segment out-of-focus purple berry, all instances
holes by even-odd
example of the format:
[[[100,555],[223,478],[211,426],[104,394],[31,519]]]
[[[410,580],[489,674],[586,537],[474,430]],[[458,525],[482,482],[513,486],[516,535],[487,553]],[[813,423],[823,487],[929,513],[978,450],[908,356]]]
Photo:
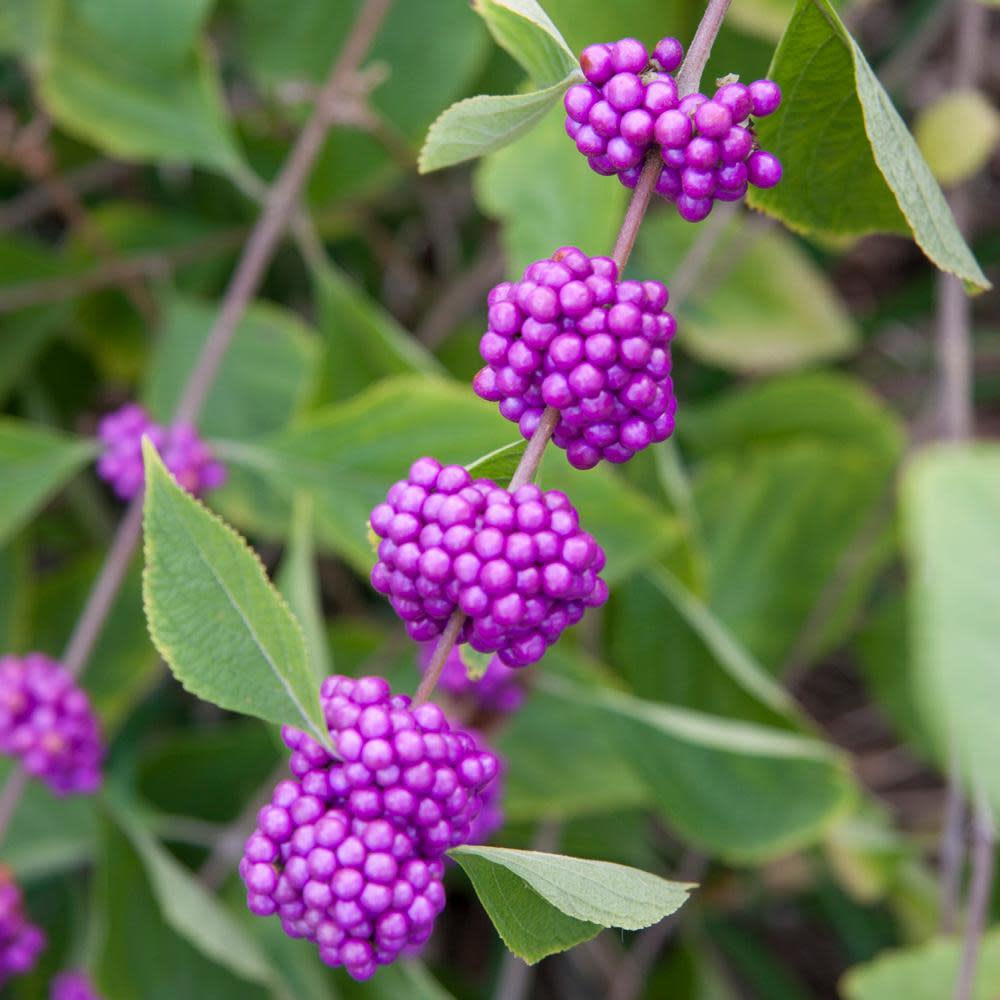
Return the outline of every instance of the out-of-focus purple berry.
[[[44,782],[58,796],[94,793],[100,786],[104,746],[99,723],[84,692],[61,665],[40,653],[29,653],[22,657],[0,655],[0,753],[17,757],[28,774]]]
[[[45,936],[42,930],[29,922],[24,912],[22,892],[14,879],[13,874],[6,865],[0,864],[0,987],[13,977],[23,975],[31,970],[45,945]]]

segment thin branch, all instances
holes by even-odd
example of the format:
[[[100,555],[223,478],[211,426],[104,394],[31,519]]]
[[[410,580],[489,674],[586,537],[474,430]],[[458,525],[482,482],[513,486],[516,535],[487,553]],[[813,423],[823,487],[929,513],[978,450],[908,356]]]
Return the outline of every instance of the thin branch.
[[[75,298],[83,294],[119,284],[134,277],[158,277],[168,275],[178,266],[236,248],[242,244],[248,232],[247,228],[241,227],[210,236],[170,249],[114,259],[102,265],[80,273],[20,283],[0,288],[0,314],[35,305],[51,303]]]
[[[78,196],[88,194],[113,185],[129,176],[135,169],[133,165],[111,160],[97,159],[63,175],[63,182]],[[37,184],[8,200],[0,209],[0,231],[6,231],[26,226],[53,208],[52,192],[45,184]]]
[[[946,787],[944,815],[940,846],[939,899],[939,927],[942,933],[949,934],[958,930],[961,896],[961,879],[964,857],[967,804],[959,782],[955,780],[949,780]],[[957,749],[952,745],[949,757],[949,775],[957,775],[959,771]]]
[[[996,832],[989,802],[982,796],[977,796],[973,822],[973,843],[969,901],[960,967],[953,995],[953,1000],[971,1000],[973,993],[982,938],[987,925],[993,885]]]
[[[390,0],[366,0],[317,100],[313,113],[300,134],[287,161],[268,194],[263,212],[246,245],[222,302],[218,316],[207,337],[195,368],[178,405],[174,420],[180,423],[192,422],[197,418],[241,317],[258,289],[279,242],[295,213],[301,191],[321,148],[330,124],[334,120],[340,91],[353,77],[370,46],[389,8]]]
[[[715,41],[732,0],[709,0],[694,37],[687,51],[686,57],[677,74],[678,93],[682,97],[698,91],[703,73]]]
[[[940,381],[938,400],[939,432],[945,440],[960,441],[972,437],[974,422],[971,317],[971,308],[960,280],[953,275],[942,273],[938,278],[937,352]],[[963,824],[959,821],[967,809],[963,796],[958,754],[952,751],[947,778],[948,820],[942,834],[940,854],[941,921],[946,924],[954,919],[949,910],[954,908],[965,851]],[[984,40],[988,26],[985,8],[975,0],[960,0],[957,11],[955,51],[955,85],[961,87],[975,86],[983,67]],[[956,999],[964,996],[962,989],[971,990],[982,931],[982,915],[976,915],[977,892],[991,893],[992,877],[992,847],[989,864],[981,857],[974,858],[973,880],[962,965],[955,995]],[[967,190],[953,191],[949,200],[959,228],[965,230],[970,216]],[[977,836],[982,839],[985,820],[978,805],[973,820]]]

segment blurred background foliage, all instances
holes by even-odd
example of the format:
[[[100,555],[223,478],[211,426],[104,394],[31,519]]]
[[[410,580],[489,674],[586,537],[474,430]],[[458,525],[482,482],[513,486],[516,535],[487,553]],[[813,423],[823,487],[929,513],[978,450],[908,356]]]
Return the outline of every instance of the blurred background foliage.
[[[908,479],[906,524],[900,523],[896,484],[910,451],[935,431],[937,271],[901,236],[799,235],[744,207],[692,228],[661,204],[650,211],[629,271],[670,285],[679,322],[674,372],[680,406],[676,439],[617,470],[575,473],[558,453],[546,456],[541,483],[569,491],[587,527],[607,549],[612,598],[526,675],[533,695],[496,741],[508,760],[504,845],[543,844],[703,882],[679,921],[639,935],[609,935],[546,962],[513,994],[509,959],[461,876],[423,964],[387,969],[363,987],[323,970],[310,948],[245,913],[234,865],[248,817],[281,760],[273,731],[193,701],[163,670],[146,635],[136,564],[84,677],[113,744],[104,798],[58,802],[32,786],[0,851],[17,872],[52,942],[35,973],[9,987],[11,997],[38,997],[54,969],[84,961],[109,997],[600,997],[690,1000],[946,997],[958,960],[958,941],[938,935],[934,861],[943,805],[941,726],[907,637],[938,645],[937,663],[974,663],[996,632],[998,475],[967,457]],[[0,650],[60,653],[120,514],[87,466],[98,415],[132,397],[167,418],[211,324],[237,254],[360,4],[319,0],[5,0],[0,9],[0,429]],[[587,169],[552,110],[527,136],[473,164],[419,176],[415,157],[430,124],[449,103],[469,95],[517,93],[525,75],[464,0],[397,0],[325,143],[302,205],[312,223],[284,243],[239,331],[199,422],[232,473],[210,504],[248,536],[279,576],[304,495],[313,513],[292,570],[318,592],[322,610],[312,635],[338,673],[386,672],[402,690],[415,687],[414,652],[387,606],[368,587],[367,511],[418,454],[466,464],[515,440],[517,432],[469,389],[490,286],[566,242],[609,253],[628,192]],[[999,58],[988,59],[976,84],[955,90],[955,2],[870,0],[840,10],[942,183],[963,188],[968,243],[994,281],[1000,264]],[[703,7],[688,0],[549,0],[544,6],[575,52],[596,39],[691,37]],[[789,0],[735,0],[705,76],[762,77],[794,9]],[[991,295],[973,301],[975,415],[983,436],[993,436],[1000,413],[1000,308]],[[991,729],[996,687],[960,668],[940,714]],[[986,936],[977,998],[1000,994],[1000,938]],[[826,195],[848,205],[865,194],[846,184]],[[907,599],[920,602],[919,629],[907,632]],[[219,948],[234,924],[247,953]],[[995,756],[993,731],[968,753]]]

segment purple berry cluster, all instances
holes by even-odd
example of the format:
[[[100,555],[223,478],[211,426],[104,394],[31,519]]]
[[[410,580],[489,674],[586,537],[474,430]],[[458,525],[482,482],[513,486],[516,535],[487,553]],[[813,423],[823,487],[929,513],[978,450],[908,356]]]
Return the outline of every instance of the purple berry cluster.
[[[462,654],[461,647],[456,646],[449,653],[438,680],[438,688],[460,700],[471,702],[477,712],[495,715],[507,715],[517,711],[523,702],[525,694],[518,671],[505,665],[498,657],[491,658],[484,673],[476,680],[470,679],[468,666]],[[422,646],[418,659],[422,670],[426,670],[431,661],[436,642],[429,642]]]
[[[9,868],[0,864],[0,987],[12,976],[21,975],[29,971],[34,965],[45,944],[45,937],[42,930],[28,921],[24,913],[22,894]]]
[[[486,363],[473,380],[474,391],[485,400],[499,402],[500,413],[517,424],[525,439],[532,436],[546,407],[558,408],[560,418],[552,439],[577,469],[589,469],[602,460],[620,464],[651,444],[665,440],[673,431],[676,405],[671,378],[670,342],[676,330],[675,318],[665,310],[669,292],[660,281],[618,281],[617,265],[609,257],[589,257],[576,247],[563,247],[550,258],[529,265],[521,281],[500,283],[488,296],[488,328],[480,342],[480,353]]]
[[[213,457],[211,450],[199,437],[194,427],[188,424],[180,424],[167,428],[154,423],[142,406],[130,403],[102,418],[98,427],[98,437],[105,447],[97,465],[98,475],[107,482],[121,499],[130,500],[141,492],[144,484],[144,472],[141,443],[143,435],[148,436],[161,456],[167,468],[182,487],[194,495],[201,495],[222,485],[227,477],[225,467]]]
[[[60,973],[52,981],[50,988],[50,1000],[101,1000],[100,996],[93,987],[86,975],[79,971],[72,970]]]
[[[635,187],[649,151],[659,149],[662,163],[655,191],[674,204],[682,218],[694,223],[707,217],[715,201],[738,201],[745,195],[748,183],[764,189],[774,186],[781,178],[781,163],[770,153],[757,149],[752,120],[772,114],[780,105],[781,89],[771,80],[759,80],[747,85],[736,82],[724,82],[711,99],[699,92],[681,97],[673,74],[683,59],[683,48],[676,38],[663,38],[656,45],[651,63],[646,47],[636,39],[628,38],[612,43],[592,45],[584,49],[579,63],[588,82],[570,87],[564,97],[567,132],[597,174],[616,175],[627,187]]]
[[[59,796],[95,792],[100,786],[104,748],[98,721],[91,708],[88,697],[61,665],[41,654],[32,653],[22,657],[0,656],[0,752],[19,757],[26,773],[43,781]]]
[[[408,478],[391,486],[386,501],[372,510],[370,527],[382,539],[371,578],[374,588],[387,596],[412,638],[424,642],[440,634],[456,609],[467,615],[461,638],[481,652],[496,652],[507,666],[524,666],[537,661],[566,628],[579,622],[586,607],[605,603],[608,588],[598,575],[605,562],[604,552],[589,534],[579,528],[578,515],[565,494],[528,484],[512,493],[485,479],[473,481],[467,470],[455,465],[443,466],[432,458],[420,458],[411,467]]]
[[[343,966],[354,979],[368,979],[378,967],[425,943],[444,904],[444,851],[467,841],[481,806],[483,793],[498,772],[498,760],[466,733],[451,728],[439,706],[427,703],[411,708],[408,696],[393,696],[386,680],[375,677],[353,679],[333,675],[324,681],[320,696],[336,756],[304,733],[286,726],[282,736],[292,752],[289,764],[295,779],[277,784],[270,803],[260,810],[256,829],[247,841],[239,869],[251,911],[259,916],[278,915],[287,934],[317,943],[321,960],[332,966]]]

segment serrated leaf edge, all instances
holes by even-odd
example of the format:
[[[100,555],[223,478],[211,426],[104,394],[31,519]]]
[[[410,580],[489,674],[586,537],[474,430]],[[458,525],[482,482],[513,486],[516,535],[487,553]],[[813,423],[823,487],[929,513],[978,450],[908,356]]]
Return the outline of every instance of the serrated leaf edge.
[[[260,556],[241,535],[199,499],[183,490],[166,468],[149,438],[144,434],[142,441],[144,466],[148,480],[149,474],[163,474],[169,488],[181,493],[203,511],[249,554],[279,606],[283,609],[292,623],[307,658],[308,652],[302,627],[285,599],[270,580]],[[145,527],[152,491],[147,488],[143,500],[143,547],[144,563],[142,575],[142,596],[144,612],[150,637],[159,654],[171,668],[171,672],[185,690],[202,700],[211,701],[173,670],[173,651],[160,634],[157,624],[158,613],[154,609],[151,594],[151,565],[155,545]],[[328,732],[321,732],[307,714],[298,697],[280,672],[272,667],[272,671],[278,678],[291,702],[300,712],[306,728],[329,750],[333,750]],[[271,656],[261,647],[252,625],[247,621],[254,642],[268,663],[272,664]],[[209,562],[205,561],[215,577],[215,573]]]

